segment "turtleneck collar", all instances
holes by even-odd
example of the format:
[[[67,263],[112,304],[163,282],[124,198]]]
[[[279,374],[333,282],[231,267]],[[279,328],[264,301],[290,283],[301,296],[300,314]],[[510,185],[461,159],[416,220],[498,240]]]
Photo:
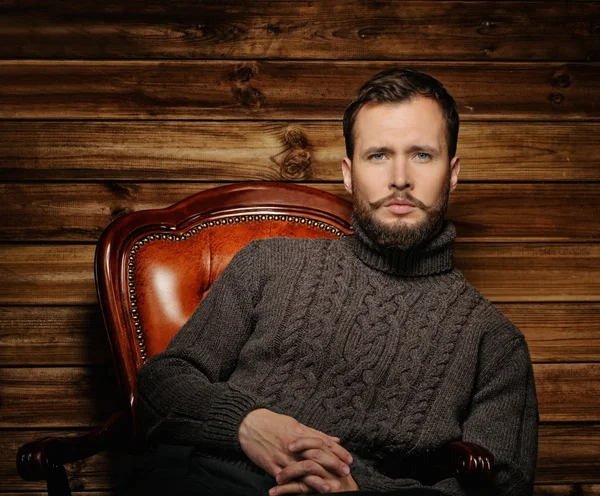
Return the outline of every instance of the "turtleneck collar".
[[[453,246],[456,236],[456,229],[451,222],[445,220],[440,232],[433,238],[419,245],[407,249],[387,248],[375,244],[364,232],[353,218],[354,234],[354,251],[357,257],[367,265],[377,270],[400,276],[427,276],[452,270],[453,252]]]

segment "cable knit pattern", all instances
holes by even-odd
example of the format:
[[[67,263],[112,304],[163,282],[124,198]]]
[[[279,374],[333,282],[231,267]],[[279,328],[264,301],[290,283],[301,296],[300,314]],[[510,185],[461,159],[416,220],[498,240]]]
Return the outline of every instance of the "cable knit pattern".
[[[381,491],[422,485],[417,479],[390,477],[383,466],[386,459],[409,460],[458,439],[479,443],[494,453],[500,471],[489,494],[512,494],[516,486],[524,495],[533,487],[537,442],[537,407],[532,370],[526,345],[521,333],[475,290],[451,264],[455,227],[447,223],[436,237],[424,245],[405,251],[379,248],[356,227],[356,235],[338,240],[308,240],[279,238],[257,241],[242,249],[218,279],[203,302],[164,353],[150,360],[140,373],[138,406],[142,427],[150,441],[177,444],[191,444],[243,457],[236,434],[243,417],[254,408],[267,408],[296,418],[299,422],[341,438],[341,443],[353,453],[352,475],[362,489]],[[467,494],[453,478],[435,485],[446,494]]]

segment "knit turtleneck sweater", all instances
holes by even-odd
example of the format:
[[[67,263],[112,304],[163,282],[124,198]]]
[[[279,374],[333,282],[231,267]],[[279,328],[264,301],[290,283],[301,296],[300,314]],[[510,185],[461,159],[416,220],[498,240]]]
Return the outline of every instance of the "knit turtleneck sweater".
[[[241,250],[219,277],[202,303],[163,353],[149,360],[140,372],[138,386],[138,417],[149,440],[156,442],[191,445],[241,455],[237,431],[244,417],[253,409],[264,408],[293,417],[301,423],[340,438],[341,444],[353,454],[352,474],[361,489],[385,491],[422,485],[417,479],[391,474],[382,468],[391,457],[401,466],[456,439],[476,443],[493,452],[498,472],[485,494],[522,495],[532,491],[537,449],[537,406],[530,357],[522,334],[467,282],[452,263],[452,249],[455,238],[455,227],[447,222],[439,234],[424,244],[409,250],[385,249],[374,244],[357,226],[355,234],[338,240],[275,238],[253,242]],[[471,494],[452,478],[440,481],[434,486],[448,494]]]

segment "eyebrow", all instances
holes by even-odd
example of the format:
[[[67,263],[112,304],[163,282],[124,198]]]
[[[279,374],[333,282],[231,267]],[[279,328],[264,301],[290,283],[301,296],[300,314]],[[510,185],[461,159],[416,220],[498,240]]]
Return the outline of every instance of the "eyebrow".
[[[394,151],[391,147],[385,146],[372,146],[374,147],[370,147],[364,151],[363,156],[368,156],[373,154],[386,153],[392,154],[395,153],[395,149]]]
[[[437,148],[426,145],[413,145],[407,150],[410,152],[425,152],[429,153],[433,155],[437,155],[440,153],[438,149]]]

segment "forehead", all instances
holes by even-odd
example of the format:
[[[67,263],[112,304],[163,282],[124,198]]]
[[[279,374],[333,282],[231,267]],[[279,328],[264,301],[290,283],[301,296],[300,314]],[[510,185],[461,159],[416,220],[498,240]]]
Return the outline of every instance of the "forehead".
[[[446,146],[446,130],[442,111],[438,103],[430,98],[417,97],[403,103],[369,103],[362,106],[357,115],[354,127],[354,134],[356,146],[362,148],[378,145],[393,146],[406,145],[410,146],[422,144],[439,147],[441,152]]]

